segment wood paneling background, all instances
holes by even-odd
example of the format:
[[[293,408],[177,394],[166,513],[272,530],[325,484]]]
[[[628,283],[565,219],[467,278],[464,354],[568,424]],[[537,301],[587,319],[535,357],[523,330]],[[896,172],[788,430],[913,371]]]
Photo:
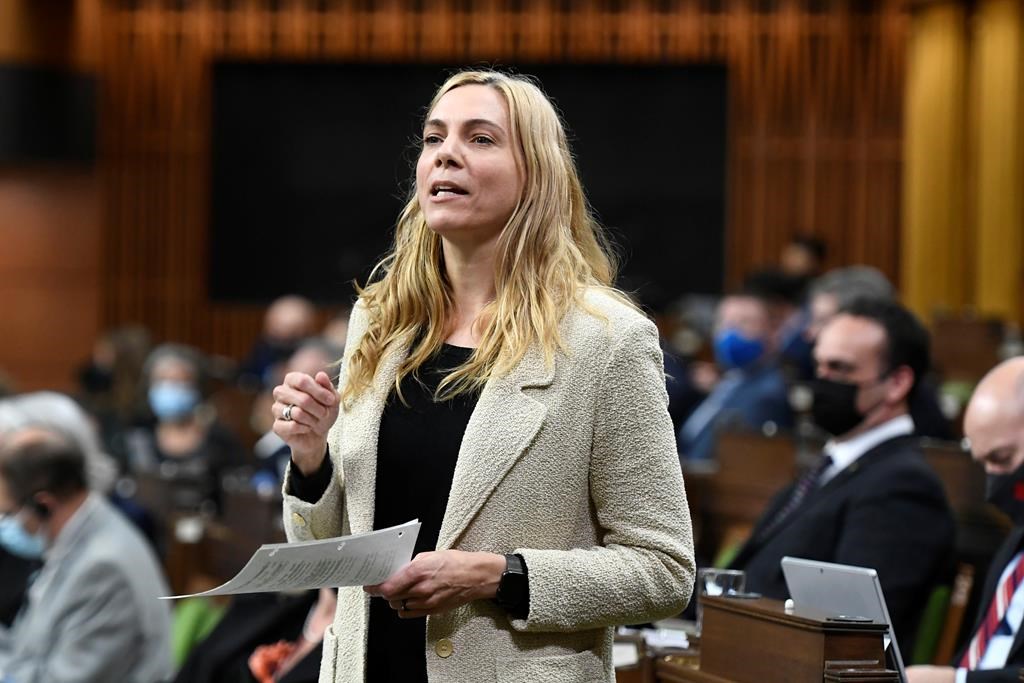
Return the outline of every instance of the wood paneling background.
[[[149,325],[157,337],[183,340],[222,354],[242,355],[259,328],[260,309],[210,304],[206,297],[209,144],[210,64],[216,59],[499,61],[725,62],[729,67],[730,93],[727,271],[730,284],[751,267],[774,261],[782,244],[795,232],[813,232],[828,240],[831,264],[865,262],[895,277],[898,269],[903,85],[909,14],[900,0],[503,0],[102,0],[99,48],[103,253],[102,320],[105,325],[135,321]]]
[[[48,388],[72,391],[74,368],[89,357],[100,321],[100,194],[96,171],[76,165],[6,164],[0,167],[0,300],[3,312],[0,340],[0,374],[10,376],[15,389],[27,391]],[[99,0],[6,0],[0,3],[0,65],[41,65],[93,73],[98,68],[97,49],[100,7]]]
[[[93,172],[72,169],[58,170],[26,169],[0,169],[0,300],[3,304],[3,332],[0,336],[0,369],[10,374],[17,390],[56,389],[71,390],[74,368],[89,358],[98,329],[100,302],[100,279],[99,264],[100,232],[97,182]]]

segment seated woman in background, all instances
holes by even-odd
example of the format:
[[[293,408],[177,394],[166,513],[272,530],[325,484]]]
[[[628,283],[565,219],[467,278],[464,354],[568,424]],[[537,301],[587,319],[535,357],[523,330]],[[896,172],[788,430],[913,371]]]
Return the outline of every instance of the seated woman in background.
[[[165,344],[155,349],[146,361],[144,375],[148,388],[148,402],[156,421],[153,425],[133,430],[126,437],[129,467],[133,474],[149,474],[174,483],[172,503],[174,509],[196,511],[219,506],[220,475],[227,469],[245,464],[245,449],[231,432],[217,421],[213,408],[204,402],[206,379],[203,357],[193,348],[172,344]]]
[[[450,78],[437,93],[426,116],[414,190],[399,219],[392,253],[381,263],[352,313],[338,393],[326,374],[289,373],[275,390],[274,429],[291,447],[292,459],[285,483],[285,524],[290,540],[309,540],[385,528],[417,518],[422,522],[412,561],[381,585],[340,589],[336,618],[324,637],[321,681],[515,681],[525,683],[613,681],[612,637],[615,624],[639,623],[677,614],[689,600],[695,572],[689,516],[667,403],[662,357],[656,327],[613,286],[615,268],[588,208],[559,116],[543,92],[530,80],[494,72],[463,72]]]

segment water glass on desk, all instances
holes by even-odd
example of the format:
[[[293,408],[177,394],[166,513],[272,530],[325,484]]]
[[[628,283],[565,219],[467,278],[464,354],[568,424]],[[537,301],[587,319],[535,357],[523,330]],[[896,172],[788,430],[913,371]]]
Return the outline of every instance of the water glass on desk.
[[[710,568],[703,568],[698,570],[697,581],[696,631],[698,635],[702,632],[703,604],[703,598],[710,596],[720,596],[743,592],[745,587],[745,572],[741,570]]]

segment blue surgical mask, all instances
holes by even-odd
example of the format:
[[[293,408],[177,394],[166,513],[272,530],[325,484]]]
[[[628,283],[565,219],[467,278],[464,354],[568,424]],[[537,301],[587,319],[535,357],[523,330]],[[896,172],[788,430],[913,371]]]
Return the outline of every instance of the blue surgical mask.
[[[186,418],[196,407],[200,401],[199,392],[189,384],[168,381],[154,384],[149,390],[149,401],[151,409],[158,419],[162,421],[172,421]]]
[[[714,336],[714,351],[716,360],[723,369],[747,368],[763,356],[765,349],[763,341],[759,339],[750,338],[743,335],[735,329],[723,329]]]
[[[41,559],[48,545],[48,539],[40,532],[33,534],[28,532],[17,515],[7,515],[0,518],[0,546],[15,555],[25,559]]]

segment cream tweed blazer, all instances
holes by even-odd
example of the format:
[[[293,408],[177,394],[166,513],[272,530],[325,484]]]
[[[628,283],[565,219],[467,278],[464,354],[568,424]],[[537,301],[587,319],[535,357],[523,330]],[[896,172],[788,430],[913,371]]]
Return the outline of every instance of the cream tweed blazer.
[[[681,612],[691,595],[695,571],[690,520],[667,402],[662,358],[655,326],[639,313],[599,290],[587,291],[584,302],[599,315],[577,308],[568,313],[560,326],[566,348],[549,368],[534,347],[510,374],[487,381],[465,430],[437,548],[522,554],[528,569],[530,607],[527,619],[511,619],[491,601],[478,601],[427,619],[426,667],[431,683],[507,682],[511,683],[614,682],[611,649],[614,626],[663,618]],[[315,505],[289,495],[288,476],[285,481],[284,519],[288,537],[293,542],[373,531],[377,439],[382,410],[407,347],[388,354],[381,362],[373,385],[341,413],[328,438],[335,480]],[[320,683],[363,683],[370,597],[359,587],[340,589],[335,621],[324,636]],[[367,325],[366,309],[358,304],[352,314],[347,350],[354,349]]]

